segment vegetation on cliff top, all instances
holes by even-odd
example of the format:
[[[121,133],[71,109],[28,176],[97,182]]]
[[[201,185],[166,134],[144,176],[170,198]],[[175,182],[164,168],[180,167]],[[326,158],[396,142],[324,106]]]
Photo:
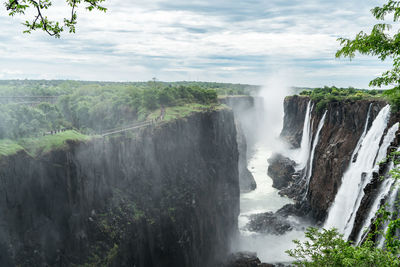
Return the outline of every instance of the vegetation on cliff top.
[[[308,96],[316,103],[316,108],[317,112],[321,112],[325,109],[327,104],[331,102],[352,101],[364,99],[375,99],[384,97],[383,91],[379,90],[373,90],[357,89],[350,87],[351,88],[346,88],[328,87],[326,86],[322,88],[317,88],[309,90],[303,90],[299,95]]]
[[[7,156],[15,154],[21,150],[25,150],[28,154],[32,156],[36,156],[47,153],[53,150],[65,148],[67,145],[67,141],[86,141],[91,139],[93,137],[85,135],[73,130],[62,132],[51,135],[47,135],[38,137],[23,138],[16,140],[4,139],[0,140],[0,156]]]
[[[217,94],[249,94],[251,90],[256,90],[255,86],[213,83],[199,83],[189,82],[167,83],[154,81],[139,83],[121,83],[62,81],[0,81],[0,139],[10,139],[14,140],[26,137],[33,137],[53,130],[65,128],[73,128],[85,134],[95,134],[105,130],[123,126],[148,119],[154,119],[158,117],[162,110],[166,110],[165,119],[183,116],[195,111],[208,108],[217,104]]]
[[[78,132],[68,132],[55,135],[50,135],[56,130],[73,129],[80,132],[79,139],[89,135],[101,133],[107,130],[126,126],[140,121],[161,119],[165,121],[186,116],[191,113],[218,108],[218,95],[227,95],[248,94],[258,88],[254,86],[216,83],[188,82],[167,83],[155,81],[131,83],[88,82],[70,81],[29,81],[13,80],[11,81],[0,81],[0,140],[2,140],[0,147],[0,154],[7,155],[12,154],[22,148],[36,155],[38,151],[47,151],[49,147],[59,147],[68,137],[72,140],[78,138]]]

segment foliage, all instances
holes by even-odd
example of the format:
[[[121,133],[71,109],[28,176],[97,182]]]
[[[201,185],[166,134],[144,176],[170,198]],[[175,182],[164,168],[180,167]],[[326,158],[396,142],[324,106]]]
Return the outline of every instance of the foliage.
[[[306,237],[308,240],[302,243],[297,240],[293,242],[298,246],[294,249],[286,251],[289,255],[297,260],[293,263],[298,266],[372,266],[376,267],[383,266],[400,266],[400,261],[397,256],[390,251],[380,249],[375,247],[373,241],[367,241],[359,246],[352,246],[350,242],[344,240],[342,235],[339,234],[336,229],[324,230],[320,231],[315,228],[309,228],[306,232]]]
[[[33,18],[30,21],[26,20],[23,24],[27,28],[23,33],[30,33],[35,30],[39,29],[44,31],[51,36],[59,38],[61,33],[64,31],[64,27],[68,29],[70,33],[75,33],[77,21],[77,16],[76,9],[82,4],[86,6],[85,9],[91,11],[95,9],[105,12],[107,9],[100,4],[106,0],[66,0],[67,6],[71,9],[69,18],[64,18],[63,23],[58,21],[49,20],[47,16],[43,13],[53,6],[53,2],[50,0],[7,0],[4,4],[10,16],[19,15],[24,15],[28,11],[33,10],[34,14]]]
[[[207,105],[195,103],[191,104],[185,104],[185,105],[169,107],[165,109],[165,115],[164,120],[167,121],[179,118],[185,117],[194,112],[202,111],[215,108],[215,105]],[[159,117],[160,113],[161,112],[157,110],[152,113],[148,116],[148,119],[155,119]]]
[[[369,55],[376,56],[383,61],[388,58],[393,59],[393,65],[392,69],[385,72],[379,77],[376,78],[370,82],[370,86],[394,86],[394,88],[387,91],[385,94],[389,100],[393,108],[397,111],[400,107],[400,51],[399,47],[400,43],[400,31],[393,31],[391,24],[380,22],[375,25],[369,34],[362,31],[358,33],[354,39],[339,38],[342,48],[336,53],[336,57],[346,57],[353,58],[357,52],[364,55]],[[373,8],[371,11],[374,17],[378,20],[384,21],[388,15],[393,15],[392,20],[394,22],[398,22],[400,17],[400,1],[389,0],[387,3],[382,6]]]
[[[217,103],[217,88],[224,88],[225,84],[209,83],[194,83],[185,82],[169,83],[159,82],[123,83],[63,81],[43,81],[16,80],[12,81],[0,81],[0,131],[0,140],[5,138],[15,140],[19,138],[36,136],[51,131],[64,128],[73,128],[85,134],[99,133],[105,130],[120,127],[144,120],[151,114],[158,114],[155,118],[159,116],[160,110],[165,109],[169,111],[174,111],[171,118],[186,114],[199,109],[196,105],[203,106],[213,105]],[[226,84],[226,88],[241,90],[246,86],[242,85]],[[168,113],[166,119],[171,117]]]
[[[62,132],[56,134],[33,138],[24,138],[17,141],[17,144],[22,147],[30,154],[34,156],[41,154],[45,154],[55,149],[61,149],[67,147],[67,141],[85,141],[90,139],[90,137],[82,134],[72,130]]]
[[[299,94],[305,96],[309,96],[316,104],[316,108],[317,112],[321,112],[325,109],[327,104],[331,102],[351,101],[363,99],[367,98],[380,97],[382,96],[382,91],[373,90],[357,89],[351,87],[347,88],[343,88],[329,87],[326,86],[322,88],[317,88],[310,90],[304,90]]]
[[[19,145],[15,142],[11,140],[6,139],[2,139],[1,141],[0,139],[0,156],[14,155],[15,154],[19,151],[23,150],[23,147]]]

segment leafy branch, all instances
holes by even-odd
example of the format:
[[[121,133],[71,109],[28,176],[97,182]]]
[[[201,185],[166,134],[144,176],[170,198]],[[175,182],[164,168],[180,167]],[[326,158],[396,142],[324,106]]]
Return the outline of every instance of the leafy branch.
[[[354,39],[342,38],[338,39],[342,48],[336,52],[336,58],[347,57],[351,59],[355,57],[356,52],[365,55],[369,55],[376,56],[383,61],[388,58],[393,59],[393,68],[390,70],[383,73],[380,77],[376,78],[370,82],[370,86],[378,86],[378,87],[390,85],[396,87],[392,90],[400,91],[400,33],[398,30],[393,36],[389,34],[392,27],[392,25],[387,23],[377,23],[373,28],[369,34],[362,31],[357,34]],[[393,15],[392,22],[398,22],[400,18],[400,1],[389,0],[388,2],[381,7],[376,7],[371,10],[372,15],[378,20],[385,20],[388,15]]]
[[[51,36],[59,38],[64,29],[67,28],[71,34],[76,32],[77,16],[76,10],[80,4],[85,5],[85,10],[91,11],[95,9],[104,12],[108,10],[100,4],[106,0],[66,0],[68,7],[71,8],[71,16],[68,18],[64,18],[63,23],[53,20],[51,20],[43,13],[52,6],[52,0],[9,0],[4,3],[10,16],[21,15],[25,15],[25,12],[30,8],[34,10],[35,16],[30,20],[26,20],[23,24],[27,28],[23,33],[30,33],[35,30],[42,30]]]

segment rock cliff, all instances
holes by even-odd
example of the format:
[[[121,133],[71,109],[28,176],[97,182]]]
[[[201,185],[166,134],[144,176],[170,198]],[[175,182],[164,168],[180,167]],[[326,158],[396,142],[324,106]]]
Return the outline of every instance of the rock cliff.
[[[231,238],[237,234],[237,221],[239,210],[238,154],[233,112],[221,110],[194,114],[187,118],[176,120],[154,128],[148,128],[139,133],[118,136],[107,139],[100,138],[85,142],[68,142],[67,147],[33,158],[24,151],[10,156],[1,156],[0,162],[0,266],[66,266],[86,264],[97,266],[211,266],[228,254]]]
[[[301,142],[304,123],[304,118],[309,100],[308,98],[295,95],[290,97],[286,97],[284,101],[284,119],[283,128],[280,136],[290,144],[294,148],[299,148]]]
[[[220,102],[228,106],[233,110],[235,117],[235,121],[237,132],[237,140],[239,152],[239,174],[240,188],[242,192],[248,192],[256,189],[256,183],[252,174],[247,167],[248,164],[247,159],[249,152],[254,144],[254,140],[256,139],[254,131],[250,131],[254,128],[254,121],[257,116],[256,107],[259,99],[255,98],[251,96],[233,96],[231,97],[220,98]]]
[[[368,128],[379,112],[387,103],[382,100],[364,100],[352,101],[348,101],[328,103],[326,107],[327,113],[324,126],[321,131],[318,144],[316,147],[313,162],[313,171],[311,177],[307,199],[312,217],[318,221],[323,221],[327,214],[328,209],[333,201],[341,184],[341,179],[349,164],[350,158],[363,131],[366,121],[369,108],[371,113]],[[285,98],[285,109],[284,126],[281,136],[287,140],[295,147],[299,147],[301,140],[306,107],[309,101],[308,97],[293,96]],[[318,124],[322,116],[321,112],[317,113],[314,107],[311,118],[313,127],[312,132],[315,137]]]

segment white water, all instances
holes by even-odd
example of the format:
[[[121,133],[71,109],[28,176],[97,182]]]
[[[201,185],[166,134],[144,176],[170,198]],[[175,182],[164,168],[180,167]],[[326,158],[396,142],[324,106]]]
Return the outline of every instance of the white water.
[[[317,132],[313,142],[312,148],[310,156],[309,165],[306,171],[307,176],[306,177],[306,189],[305,193],[304,198],[306,197],[308,192],[310,180],[312,175],[313,167],[313,163],[315,151],[317,145],[319,141],[319,139],[320,133],[325,123],[325,120],[327,112],[326,110],[325,112],[319,123],[317,130]]]
[[[255,152],[249,161],[248,168],[252,173],[257,184],[257,189],[252,192],[241,194],[241,213],[239,217],[239,226],[241,234],[238,251],[255,251],[262,262],[286,262],[292,260],[284,251],[294,248],[292,240],[304,238],[304,231],[293,231],[281,236],[261,234],[249,231],[243,228],[249,221],[248,216],[254,214],[266,212],[275,212],[283,206],[292,202],[290,199],[280,196],[277,190],[272,187],[272,179],[267,174],[268,163],[267,160],[272,154],[268,146],[262,143],[258,143],[255,147]]]
[[[272,156],[272,151],[269,151],[266,145],[260,143],[256,143],[253,156],[249,159],[248,168],[253,175],[257,185],[255,190],[248,193],[243,193],[241,197],[239,223],[239,229],[248,222],[247,216],[253,214],[266,212],[270,211],[274,212],[283,206],[292,202],[287,198],[281,197],[276,189],[272,187],[273,180],[267,175],[268,163],[267,159]]]
[[[357,244],[361,243],[359,242],[364,239],[365,231],[369,231],[368,230],[371,225],[372,218],[373,219],[376,215],[376,214],[380,207],[381,200],[385,198],[390,192],[390,190],[394,183],[394,179],[386,179],[383,183],[380,188],[380,191],[373,204],[367,218],[366,219],[363,226],[358,234],[358,235],[356,239],[356,244]],[[393,166],[391,166],[392,170]]]
[[[359,151],[361,147],[363,141],[366,135],[369,122],[370,117],[370,113],[372,105],[371,103],[369,106],[369,108],[367,113],[367,117],[363,132],[360,138],[359,139],[357,144],[352,154],[351,158],[351,162],[355,161],[354,160],[355,155],[358,154]]]
[[[370,228],[372,220],[376,215],[377,212],[380,208],[381,201],[389,195],[391,189],[394,184],[395,180],[393,178],[387,177],[379,189],[379,192],[372,205],[369,213],[360,231],[357,236],[356,240],[356,244],[359,244],[364,238],[364,232]],[[387,150],[391,143],[395,138],[396,133],[399,129],[399,123],[396,123],[389,129],[381,145],[379,150],[378,155],[375,161],[375,171],[378,171],[379,167],[378,163],[385,159],[387,156]],[[392,161],[390,164],[389,170],[391,170],[395,167]]]
[[[389,129],[383,141],[377,156],[375,163],[377,168],[378,168],[378,165],[376,165],[387,157],[387,150],[391,143],[395,139],[396,133],[399,129],[399,123],[396,123]]]
[[[349,166],[342,179],[342,184],[329,211],[328,217],[323,228],[329,228],[336,227],[347,239],[350,234],[354,224],[355,216],[360,204],[361,200],[364,195],[363,189],[370,181],[372,176],[371,173],[374,167],[375,160],[380,148],[379,144],[385,129],[386,129],[390,113],[390,106],[386,105],[379,113],[368,132],[362,140],[359,149],[357,158],[355,162],[353,162],[354,154]],[[362,178],[362,173],[366,173],[366,177]]]
[[[313,107],[311,104],[311,100],[310,100],[307,106],[304,123],[303,129],[303,133],[300,148],[299,153],[296,159],[296,161],[298,164],[297,169],[300,170],[304,168],[307,164],[309,158],[311,146],[312,137],[311,128],[312,130],[311,115]]]
[[[388,201],[387,203],[389,208],[388,211],[392,213],[396,211],[396,208],[398,197],[400,186],[400,184],[395,182],[394,185],[391,190],[389,196]],[[385,240],[384,236],[382,236],[380,235],[378,239],[378,246],[379,248],[383,248],[384,246]],[[383,229],[384,229],[384,233],[386,233],[388,229],[388,222],[385,222]]]

